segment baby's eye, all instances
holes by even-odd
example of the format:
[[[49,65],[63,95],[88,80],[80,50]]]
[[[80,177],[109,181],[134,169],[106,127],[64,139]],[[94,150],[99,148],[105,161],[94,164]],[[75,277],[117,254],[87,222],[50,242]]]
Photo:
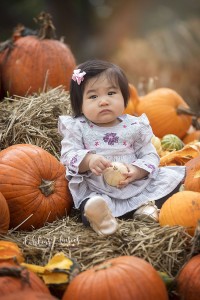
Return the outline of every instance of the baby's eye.
[[[97,95],[93,95],[89,96],[89,99],[96,99],[97,97]]]
[[[113,95],[117,93],[113,91],[111,91],[107,93],[109,94],[107,95]]]

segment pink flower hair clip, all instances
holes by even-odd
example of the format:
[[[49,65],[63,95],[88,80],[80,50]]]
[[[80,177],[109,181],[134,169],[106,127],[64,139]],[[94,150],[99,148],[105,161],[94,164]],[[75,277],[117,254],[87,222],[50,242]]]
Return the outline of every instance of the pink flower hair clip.
[[[76,83],[77,81],[77,83],[79,86],[84,79],[84,75],[87,73],[83,71],[82,73],[81,70],[82,69],[75,69],[73,73],[72,78]]]

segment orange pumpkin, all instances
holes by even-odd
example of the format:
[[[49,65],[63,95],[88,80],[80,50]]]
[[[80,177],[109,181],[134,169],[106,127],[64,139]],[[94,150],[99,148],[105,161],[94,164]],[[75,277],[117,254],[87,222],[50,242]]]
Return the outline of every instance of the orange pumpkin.
[[[137,104],[138,104],[139,100],[139,98],[138,93],[134,85],[129,83],[130,98],[131,102],[132,101],[134,105],[135,108]]]
[[[110,300],[121,299],[130,300],[134,299],[141,300],[153,300],[157,299],[161,300],[168,299],[166,288],[161,278],[155,269],[146,261],[140,258],[132,256],[123,256],[115,258],[106,261],[101,264],[96,266],[81,273],[72,280],[63,296],[62,300],[82,300],[80,299],[89,300]]]
[[[14,293],[9,294],[4,296],[1,296],[0,300],[16,300],[20,299],[21,300],[54,300],[58,300],[58,298],[56,298],[50,294],[43,293],[30,290],[24,290],[22,291],[18,291]]]
[[[196,140],[199,141],[200,141],[200,130],[197,130],[192,132],[188,134],[186,134],[186,135],[183,139],[184,144],[187,144],[192,142]]]
[[[1,213],[0,222],[0,234],[4,234],[8,232],[10,220],[10,215],[8,205],[5,198],[1,192],[0,194],[0,209]]]
[[[132,103],[131,99],[129,99],[128,103],[124,111],[124,114],[134,115],[135,109],[133,102]]]
[[[176,279],[177,285],[177,290],[180,297],[180,299],[189,300],[199,300],[200,298],[200,285],[199,281],[200,275],[200,254],[198,254],[190,259],[183,267],[179,273]]]
[[[183,191],[177,193],[173,195],[165,202],[161,208],[159,216],[159,222],[161,226],[167,226],[165,225],[173,226],[178,225],[186,227],[187,230],[190,235],[193,235],[199,219],[200,219],[200,193],[195,192],[191,191]]]
[[[184,183],[184,189],[187,190],[191,191],[200,192],[200,155],[190,160],[185,164],[186,168],[186,175]]]
[[[37,92],[45,91],[49,88],[54,88],[62,84],[67,91],[68,89],[74,67],[75,68],[76,64],[74,56],[69,47],[63,42],[54,39],[54,28],[49,14],[45,14],[43,13],[40,18],[40,23],[42,23],[42,27],[39,31],[38,36],[26,36],[13,40],[13,47],[5,49],[3,53],[5,54],[2,64],[2,68],[1,72],[2,76],[2,83],[4,91],[10,95],[15,95],[24,96],[28,94],[39,93]]]
[[[135,114],[136,106],[139,100],[136,88],[134,87],[135,86],[129,83],[129,88],[130,96],[127,107],[125,108],[124,113],[124,114],[128,114],[133,115]]]
[[[0,262],[4,261],[15,262],[21,263],[24,262],[24,258],[21,250],[16,243],[10,241],[0,240]]]
[[[7,262],[1,262],[0,265],[0,295],[2,296],[6,296],[12,293],[14,293],[14,294],[18,291],[22,291],[31,290],[40,292],[48,294],[50,294],[49,290],[42,280],[34,273],[16,264],[11,264]],[[15,299],[19,299],[21,298],[17,298]]]
[[[182,139],[191,125],[192,121],[192,117],[182,112],[184,109],[188,109],[189,107],[179,94],[173,90],[168,88],[160,88],[154,90],[146,95],[140,98],[140,100],[136,106],[136,114],[140,115],[145,112],[149,120],[155,135],[160,138],[167,134],[173,134],[177,136]]]
[[[42,227],[47,222],[51,222],[69,213],[72,206],[72,199],[68,187],[68,183],[65,177],[65,167],[52,155],[45,150],[37,146],[29,144],[19,144],[8,147],[0,152],[0,192],[2,192],[7,201],[10,212],[10,228],[19,226],[18,229],[28,230]]]

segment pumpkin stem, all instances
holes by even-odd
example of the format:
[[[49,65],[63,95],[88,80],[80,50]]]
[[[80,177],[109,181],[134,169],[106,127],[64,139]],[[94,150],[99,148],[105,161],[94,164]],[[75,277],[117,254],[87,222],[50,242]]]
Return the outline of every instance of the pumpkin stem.
[[[1,267],[0,270],[0,277],[9,276],[9,277],[20,278],[25,282],[29,284],[29,274],[27,270],[26,271],[23,267],[7,266],[9,267],[4,266],[6,267]],[[23,273],[22,271],[24,271],[24,275]]]
[[[112,263],[105,263],[95,268],[95,272],[101,270],[106,269],[112,266]]]
[[[56,182],[42,179],[42,182],[40,186],[39,187],[39,188],[44,195],[47,196],[48,196],[54,192],[54,183]]]
[[[177,114],[184,114],[192,116],[197,116],[197,113],[191,110],[191,108],[187,108],[180,105],[177,107]]]
[[[38,37],[43,40],[44,39],[55,39],[55,28],[53,24],[51,15],[49,13],[41,12],[37,18],[34,18],[35,22],[39,24],[40,26],[40,28],[38,32]]]

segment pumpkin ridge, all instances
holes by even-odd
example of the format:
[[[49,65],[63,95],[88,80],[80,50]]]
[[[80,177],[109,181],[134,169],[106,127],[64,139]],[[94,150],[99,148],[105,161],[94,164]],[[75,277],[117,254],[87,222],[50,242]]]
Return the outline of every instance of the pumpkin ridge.
[[[194,264],[194,257],[190,260],[183,266],[181,271],[177,277],[178,279],[178,291],[180,287],[181,297],[183,294],[184,298],[184,299],[188,299],[188,300],[196,296],[196,294],[193,290],[193,286],[194,286],[193,282],[194,278],[198,278],[199,272],[199,263],[194,270],[193,262]],[[180,282],[179,279],[179,275],[180,277]],[[184,277],[184,282],[183,280]],[[192,265],[191,263],[192,261]],[[195,257],[196,259],[196,256]]]
[[[37,148],[40,152],[43,151],[47,151],[37,146],[36,145],[34,149],[33,147],[34,153],[34,155],[30,150],[30,149],[32,145],[30,144],[18,144],[9,147],[9,151],[12,150],[12,155],[15,155],[15,160],[17,156],[17,166],[15,161],[11,163],[14,163],[13,169],[14,168],[21,171],[21,167],[24,168],[24,159],[24,155],[27,159],[27,163],[26,164],[32,172],[32,170],[31,166],[34,165],[36,166],[38,171],[39,171],[38,165],[35,162],[36,157],[35,152]],[[7,156],[9,159],[10,154],[7,154],[7,148],[4,153],[1,153],[0,154],[0,165],[1,163],[6,165],[6,167],[11,165],[3,162],[1,162],[1,157],[3,154],[3,160],[5,156],[5,152]],[[30,174],[32,177],[37,179],[37,178],[39,174],[34,177],[35,173],[31,172],[26,174]],[[18,160],[21,160],[22,162],[23,163],[19,164]],[[20,154],[23,153],[23,158],[20,157]],[[40,159],[42,162],[41,158],[40,156]],[[23,173],[24,171],[24,169],[23,168]],[[5,150],[1,151],[3,152]],[[27,168],[26,171],[27,173]]]
[[[47,179],[51,178],[50,174],[47,178],[44,178],[44,171],[46,171],[46,165],[50,166],[49,165],[50,162],[51,164],[51,157],[49,153],[45,150],[37,146],[36,150],[35,148],[36,153],[32,154],[29,150],[28,148],[28,152],[31,158],[32,163],[35,165],[38,171],[40,177],[46,179]],[[46,162],[47,160],[47,164],[45,165],[44,166],[44,161]],[[37,152],[37,156],[36,154]]]
[[[109,272],[106,272],[106,279],[108,283],[110,282],[110,286],[114,285],[113,284],[113,275],[116,283],[117,282],[120,283],[123,289],[121,289],[117,293],[116,295],[111,294],[110,291],[109,292],[110,295],[109,300],[111,300],[116,297],[120,298],[118,299],[123,299],[123,290],[125,288],[123,283],[124,281],[124,279],[123,274],[119,274],[120,268],[121,270],[120,265],[116,265],[117,267],[116,269],[111,267],[109,268]],[[126,293],[128,299],[130,299],[130,293],[129,288],[128,290],[126,286],[126,291],[129,293]],[[109,284],[108,285],[108,291],[109,289]],[[110,278],[110,280],[108,279]],[[121,294],[122,292],[122,296]]]
[[[44,179],[48,179],[50,180],[57,179],[59,172],[59,168],[60,170],[62,166],[59,162],[55,157],[50,155],[50,153],[45,150],[44,155],[39,150],[38,153],[39,158],[40,156],[40,160],[42,163],[43,167],[39,168],[40,172],[40,176]],[[46,174],[44,174],[44,169],[46,173],[48,173],[48,176],[45,176]],[[46,165],[48,165],[48,171],[46,171]],[[57,164],[56,168],[56,172],[55,169],[55,163]],[[47,164],[45,165],[44,166],[44,161]],[[44,157],[45,155],[45,159]]]
[[[19,191],[20,196],[18,196],[18,194],[15,190],[6,192],[4,192],[6,200],[8,201],[12,199],[16,199],[20,197],[20,198],[26,196],[27,199],[30,195],[32,198],[32,195],[36,193],[38,194],[38,190],[36,189],[32,190],[34,189],[31,189],[28,194],[27,191],[24,191],[24,193],[21,192],[22,188],[23,190],[24,188],[21,184],[21,189]],[[12,184],[11,187],[13,187]]]
[[[138,291],[137,294],[141,296],[141,297],[145,297],[146,295],[146,290],[143,289],[143,286],[141,286],[141,282],[137,280],[137,276],[132,276],[132,283],[134,282],[135,285]],[[141,266],[139,266],[135,264],[134,267],[137,271],[138,272],[140,272],[144,270],[144,268]],[[127,274],[127,273],[123,266],[121,265],[120,264],[120,269],[124,271],[125,271],[124,274],[123,278],[125,278]],[[151,278],[152,272],[149,277],[148,274],[149,276],[149,269],[147,273],[145,269],[145,276],[149,278],[151,281]],[[145,283],[148,289],[148,284],[149,286],[151,291],[151,285],[152,287],[151,282],[150,284],[148,280]],[[129,273],[129,276],[127,276],[127,279],[130,279],[132,274]],[[126,264],[128,268],[132,267],[130,265]],[[145,260],[144,262],[146,262]],[[152,298],[152,295],[151,296]]]
[[[16,178],[16,174],[17,176],[20,174],[16,173],[15,174],[14,176],[10,175],[9,168],[7,168],[7,172],[2,174],[0,174],[0,187],[4,184],[8,184],[7,181],[9,181],[9,183],[11,185],[21,185],[23,184],[19,181],[25,182],[24,181],[26,177],[26,181],[28,184],[28,186],[30,186],[34,187],[38,185],[38,180],[36,183],[36,179],[33,180],[30,175],[29,175],[25,177],[23,173],[23,175]],[[9,180],[8,179],[8,173],[9,175]],[[12,183],[11,181],[12,178]],[[0,166],[1,168],[1,164]],[[4,182],[5,180],[6,182]],[[2,173],[2,170],[1,171]]]
[[[56,178],[56,175],[48,171],[51,170],[52,170],[52,165],[53,163],[54,165],[54,170],[55,168],[55,162],[56,162],[58,166],[56,169],[56,174],[57,174],[62,165],[60,165],[59,161],[53,156],[51,156],[49,152],[40,147],[36,146],[34,150],[38,153],[35,155],[36,153],[32,154],[32,153],[28,148],[25,152],[24,149],[20,150],[21,151],[29,157],[31,161],[31,163],[35,164],[35,165],[37,168],[39,175],[44,179],[52,179]],[[44,176],[44,169],[48,175],[49,176]],[[47,164],[49,167],[49,169],[47,172],[46,170],[46,166]],[[48,161],[45,166],[44,163],[44,162]]]
[[[127,275],[127,273],[126,268],[125,270],[121,264],[119,267],[119,268],[122,272],[123,269],[124,273],[123,275],[123,279],[122,284],[124,280],[125,281],[126,281],[131,279],[132,276],[131,285],[132,285],[131,287],[129,286],[127,287],[126,285],[126,290],[130,296],[129,296],[130,298],[128,299],[131,299],[131,290],[136,288],[137,293],[137,297],[138,297],[138,293],[142,298],[144,296],[143,291],[144,290],[140,288],[140,283],[139,285],[137,281],[136,280],[136,276],[131,273],[132,274]],[[131,268],[130,264],[125,264],[129,269]],[[134,265],[134,268],[138,270],[136,265],[135,267]],[[140,268],[139,271],[141,270]]]
[[[172,201],[170,198],[170,203],[169,207],[171,219],[173,220],[173,223],[171,224],[175,224],[178,225],[176,220],[176,216],[174,215],[174,211],[172,207]]]
[[[52,207],[53,205],[53,207],[58,209],[56,209],[57,213],[61,208],[60,209],[61,205],[62,203],[63,209],[65,209],[66,211],[67,207],[65,206],[69,206],[68,203],[67,204],[65,198],[59,197],[60,198],[59,207],[58,206],[58,205],[54,198],[54,193],[53,196],[52,194],[50,198],[49,196],[50,200],[49,198],[50,201],[48,201],[53,203]]]

